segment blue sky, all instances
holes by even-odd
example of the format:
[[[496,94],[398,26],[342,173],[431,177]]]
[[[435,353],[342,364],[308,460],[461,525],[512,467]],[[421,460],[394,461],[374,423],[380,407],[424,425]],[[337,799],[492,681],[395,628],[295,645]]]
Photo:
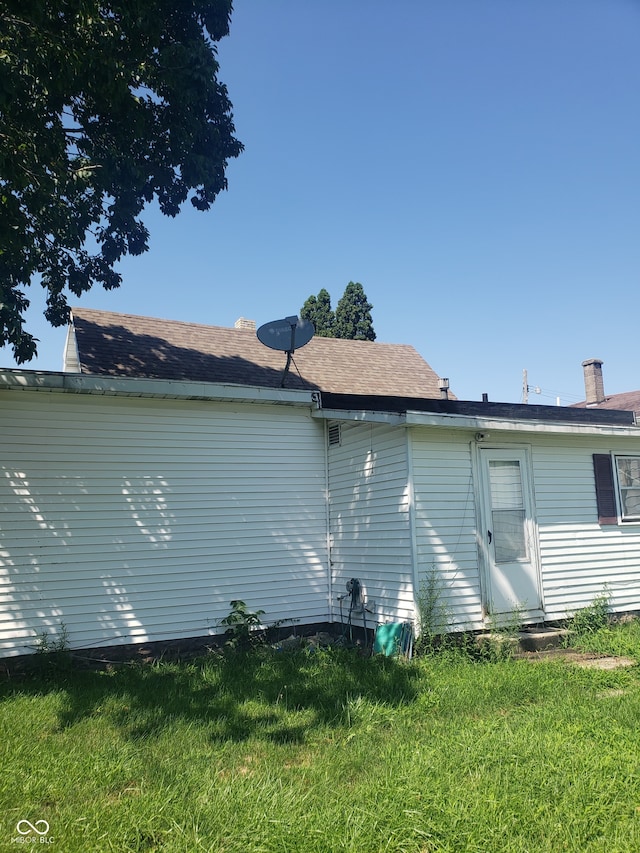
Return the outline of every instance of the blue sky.
[[[241,315],[261,323],[296,313],[309,295],[327,287],[335,305],[350,280],[361,282],[371,303],[378,341],[413,344],[459,398],[520,402],[524,368],[528,370],[531,403],[570,403],[584,398],[581,361],[601,357],[607,394],[640,388],[633,318],[640,307],[640,4],[634,0],[345,0],[236,0],[230,36],[219,45],[220,79],[227,84],[244,153],[228,167],[229,188],[207,214],[186,209],[173,221],[150,209],[143,218],[152,235],[148,254],[122,262],[123,285],[117,292],[92,291],[81,300],[86,307],[229,326]],[[64,330],[51,330],[42,319],[38,287],[32,287],[31,330],[40,338],[40,356],[29,368],[60,370]],[[13,366],[6,350],[2,364]]]

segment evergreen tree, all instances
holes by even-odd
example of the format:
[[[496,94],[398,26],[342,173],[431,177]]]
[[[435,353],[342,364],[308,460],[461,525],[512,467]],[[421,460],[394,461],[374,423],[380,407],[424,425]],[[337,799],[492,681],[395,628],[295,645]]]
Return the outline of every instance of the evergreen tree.
[[[338,303],[335,314],[335,327],[334,336],[339,338],[374,341],[376,336],[373,326],[371,313],[373,306],[368,301],[362,285],[359,283],[349,282],[342,297]]]
[[[315,334],[318,336],[329,337],[335,337],[334,329],[335,325],[335,316],[331,306],[331,298],[329,293],[324,287],[318,293],[317,297],[312,295],[305,301],[300,313],[301,318],[312,322],[315,328]]]

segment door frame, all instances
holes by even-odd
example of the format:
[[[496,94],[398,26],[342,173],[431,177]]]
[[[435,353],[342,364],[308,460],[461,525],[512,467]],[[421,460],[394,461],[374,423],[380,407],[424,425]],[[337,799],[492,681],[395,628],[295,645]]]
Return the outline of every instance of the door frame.
[[[525,622],[535,622],[544,620],[544,592],[542,583],[538,528],[536,510],[531,449],[531,445],[510,443],[481,443],[476,439],[472,444],[472,452],[477,523],[476,535],[483,621],[494,625],[511,621],[515,613],[492,613],[492,593],[491,576],[493,559],[485,532],[493,527],[487,514],[491,511],[487,503],[488,487],[483,462],[482,451],[514,452],[514,458],[523,459],[524,464],[522,480],[523,495],[527,512],[527,534],[530,558],[539,606],[518,610],[518,616]]]

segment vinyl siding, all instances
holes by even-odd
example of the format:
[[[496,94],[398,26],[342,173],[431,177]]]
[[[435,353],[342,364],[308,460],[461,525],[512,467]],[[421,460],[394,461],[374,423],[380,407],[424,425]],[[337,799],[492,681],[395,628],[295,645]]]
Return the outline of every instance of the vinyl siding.
[[[0,656],[30,652],[37,636],[45,630],[53,637],[64,622],[73,648],[206,635],[219,632],[219,620],[229,612],[231,599],[244,599],[251,609],[264,609],[266,622],[289,618],[307,623],[328,619],[325,450],[322,425],[313,421],[307,409],[259,404],[232,404],[18,392],[6,392],[0,399],[0,426],[2,433],[0,496]]]
[[[604,593],[610,596],[612,608],[617,611],[640,610],[640,524],[601,526],[598,521],[592,454],[614,451],[640,455],[640,440],[572,438],[550,440],[546,437],[537,441],[533,448],[534,481],[546,617],[551,620],[562,618],[591,603],[595,597]]]
[[[413,428],[411,432],[411,452],[415,509],[414,520],[418,587],[426,585],[436,597],[434,629],[447,626],[450,630],[468,630],[482,627],[482,607],[476,536],[476,512],[470,442],[467,434],[425,428]]]
[[[551,620],[564,619],[605,592],[610,597],[612,609],[619,612],[640,610],[640,524],[600,526],[598,522],[592,454],[614,452],[640,454],[640,439],[577,436],[515,435],[495,431],[492,435],[493,446],[528,445],[531,451],[536,530],[538,539],[545,618]],[[411,434],[415,518],[414,522],[418,581],[434,580],[440,587],[451,627],[482,628],[482,596],[476,539],[477,499],[476,473],[472,471],[472,433],[413,428]]]
[[[64,622],[73,648],[215,634],[235,597],[265,611],[265,622],[286,619],[307,623],[339,618],[339,600],[350,577],[359,577],[374,608],[370,623],[414,618],[414,582],[436,582],[451,629],[482,628],[482,601],[476,537],[477,508],[471,432],[343,421],[340,444],[327,448],[324,422],[312,418],[308,409],[255,403],[221,403],[9,391],[0,394],[0,656],[30,652],[43,630],[54,636]],[[606,591],[616,611],[640,610],[640,524],[601,527],[598,523],[592,453],[640,454],[640,439],[512,433],[492,433],[492,446],[529,445],[546,619],[562,619]],[[327,517],[332,560],[328,572]]]
[[[355,576],[363,584],[369,604],[375,604],[374,613],[367,615],[367,622],[400,621],[413,618],[413,573],[410,522],[410,496],[405,429],[377,424],[344,422],[341,426],[341,445],[329,447],[329,497],[332,582],[334,614],[339,615],[338,596],[346,594],[346,581]],[[345,599],[345,616],[349,603]]]

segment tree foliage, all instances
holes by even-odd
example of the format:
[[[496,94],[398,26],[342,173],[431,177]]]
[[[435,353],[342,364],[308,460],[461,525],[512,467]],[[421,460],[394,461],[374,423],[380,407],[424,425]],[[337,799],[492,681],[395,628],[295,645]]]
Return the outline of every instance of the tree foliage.
[[[328,337],[374,341],[376,336],[373,326],[372,316],[371,312],[373,307],[368,301],[361,283],[349,282],[334,312],[331,308],[331,299],[327,289],[321,289],[317,296],[311,295],[305,302],[300,312],[301,318],[311,320],[315,327],[316,335]]]
[[[312,295],[307,299],[302,307],[300,314],[301,318],[312,322],[315,328],[315,334],[319,336],[328,337],[335,337],[334,331],[335,323],[335,315],[331,307],[331,298],[329,292],[323,287],[319,292],[317,296]]]
[[[371,312],[373,307],[367,298],[361,283],[349,282],[342,297],[338,303],[335,314],[335,337],[362,340],[374,341],[376,339]]]
[[[207,210],[227,184],[225,172],[229,158],[237,157],[243,146],[234,136],[232,109],[225,86],[218,81],[215,42],[228,34],[232,0],[0,0],[0,344],[10,344],[18,362],[28,361],[36,353],[36,341],[24,328],[24,312],[29,303],[22,288],[39,276],[47,297],[46,319],[54,326],[68,321],[67,293],[79,296],[97,283],[109,289],[119,286],[122,278],[113,267],[123,255],[138,255],[148,249],[148,232],[139,216],[146,204],[156,199],[163,214],[174,217],[187,197],[198,210]]]

